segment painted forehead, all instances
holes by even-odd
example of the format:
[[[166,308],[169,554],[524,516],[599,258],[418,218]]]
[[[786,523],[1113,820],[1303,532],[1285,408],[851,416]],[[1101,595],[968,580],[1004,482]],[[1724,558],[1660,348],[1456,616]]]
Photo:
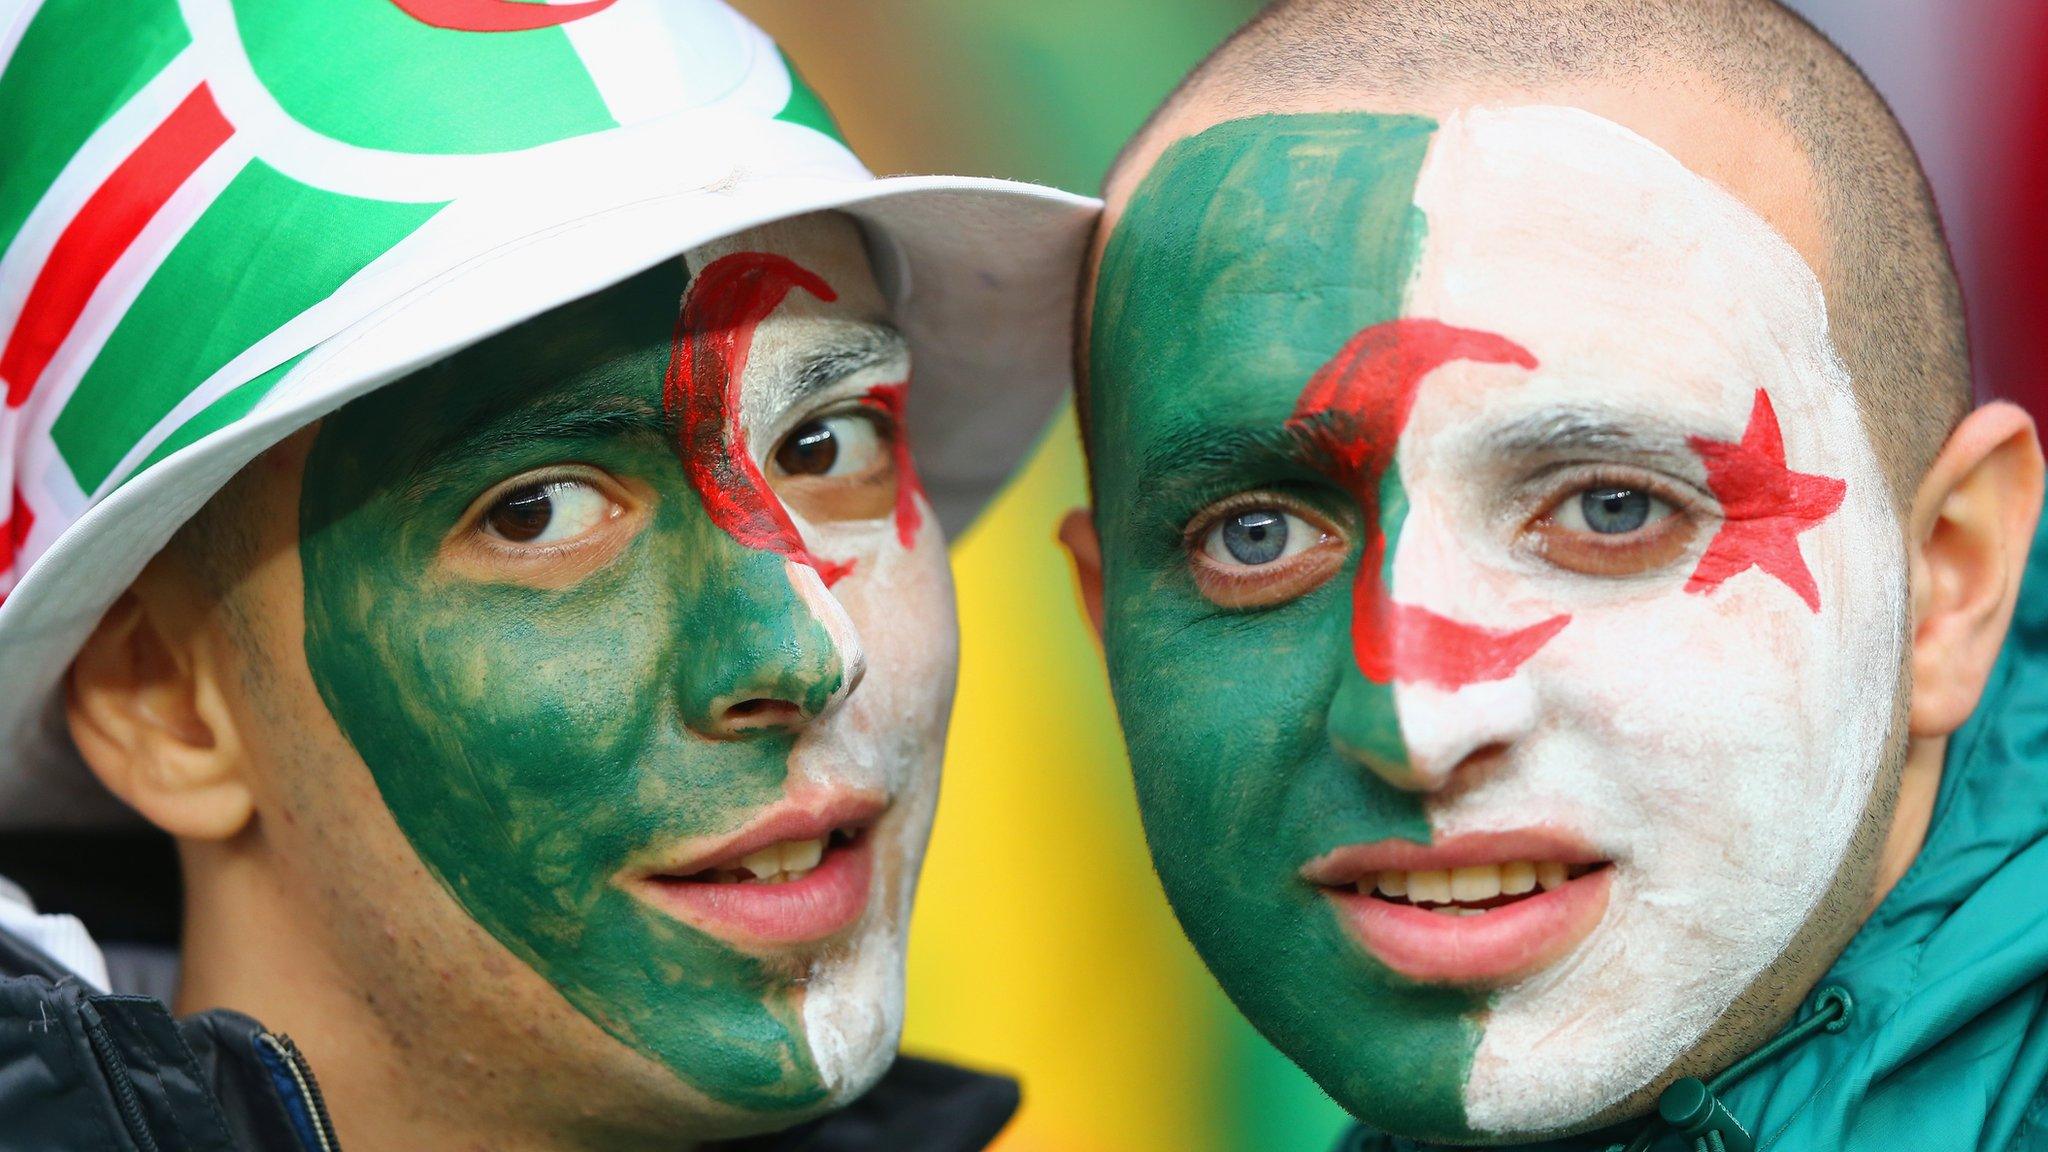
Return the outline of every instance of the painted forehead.
[[[1642,137],[1580,108],[1468,108],[1443,118],[1355,113],[1262,116],[1223,123],[1169,147],[1136,191],[1104,254],[1090,364],[1097,411],[1110,426],[1129,427],[1115,409],[1159,427],[1242,423],[1268,426],[1287,417],[1301,385],[1355,333],[1382,321],[1417,316],[1507,337],[1531,351],[1548,377],[1592,385],[1615,402],[1717,425],[1738,416],[1754,387],[1804,376],[1823,386],[1839,386],[1819,281],[1796,251],[1743,202]],[[1163,315],[1195,339],[1159,340]]]
[[[715,257],[707,252],[666,263],[470,348],[417,373],[390,395],[360,402],[398,407],[414,415],[392,427],[385,448],[405,476],[420,477],[462,466],[475,457],[514,454],[524,448],[622,437],[672,441],[677,423],[665,407],[663,394],[679,309],[694,279]],[[785,254],[799,269],[828,268],[847,293],[756,329],[746,370],[746,405],[762,424],[844,382],[879,374],[900,376],[909,357],[905,338],[887,319],[857,246],[849,248],[830,229],[774,235],[748,234],[757,247],[742,249],[727,241],[733,253]]]

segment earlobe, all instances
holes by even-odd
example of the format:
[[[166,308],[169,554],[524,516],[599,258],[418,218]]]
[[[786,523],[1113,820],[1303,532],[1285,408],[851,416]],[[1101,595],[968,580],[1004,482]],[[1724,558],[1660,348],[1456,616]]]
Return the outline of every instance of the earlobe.
[[[1056,534],[1072,560],[1084,610],[1099,640],[1103,630],[1103,581],[1100,543],[1090,509],[1071,509],[1062,519]]]
[[[192,600],[184,599],[185,613],[171,607],[185,590],[168,588],[158,560],[104,615],[74,660],[67,678],[66,710],[69,729],[82,756],[108,790],[158,827],[180,839],[225,840],[239,833],[253,817],[253,798],[245,778],[240,740],[220,688],[218,670],[204,636],[186,624]]]
[[[1922,739],[1945,737],[1959,727],[1974,710],[2009,627],[2042,505],[2043,461],[2032,418],[2013,404],[1996,402],[1975,410],[1957,427],[1923,480],[1910,513],[1908,542],[1913,615],[1910,735]]]

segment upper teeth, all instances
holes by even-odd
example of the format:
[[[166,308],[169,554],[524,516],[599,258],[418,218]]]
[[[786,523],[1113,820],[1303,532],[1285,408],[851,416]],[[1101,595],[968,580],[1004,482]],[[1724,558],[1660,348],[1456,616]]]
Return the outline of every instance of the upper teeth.
[[[1446,904],[1484,901],[1503,895],[1522,895],[1540,888],[1547,891],[1561,887],[1569,877],[1568,865],[1554,861],[1518,861],[1495,865],[1485,864],[1446,870],[1385,870],[1362,878],[1356,885],[1360,893],[1378,892],[1389,897],[1403,897],[1413,904]]]
[[[741,883],[740,869],[750,874],[747,883],[776,883],[800,879],[819,864],[827,841],[822,838],[777,842],[744,856],[732,866],[715,870],[713,880],[722,883]]]

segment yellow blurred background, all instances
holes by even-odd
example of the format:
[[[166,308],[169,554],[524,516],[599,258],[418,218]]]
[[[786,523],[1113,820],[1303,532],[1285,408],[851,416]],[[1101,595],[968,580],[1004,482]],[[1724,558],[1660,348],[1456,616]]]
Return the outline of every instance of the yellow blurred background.
[[[954,549],[963,631],[962,676],[934,842],[925,869],[911,946],[907,1049],[1014,1074],[1024,1083],[1025,1109],[998,1146],[1006,1152],[1288,1152],[1331,1148],[1343,1121],[1335,1106],[1237,1018],[1178,931],[1150,869],[1102,667],[1053,534],[1060,514],[1086,500],[1071,414],[1050,430],[1026,470]],[[833,110],[853,147],[877,173],[940,172],[1032,179],[1092,193],[1115,151],[1189,66],[1258,7],[1253,0],[880,0],[848,5],[802,0],[738,0],[738,6],[775,36]]]

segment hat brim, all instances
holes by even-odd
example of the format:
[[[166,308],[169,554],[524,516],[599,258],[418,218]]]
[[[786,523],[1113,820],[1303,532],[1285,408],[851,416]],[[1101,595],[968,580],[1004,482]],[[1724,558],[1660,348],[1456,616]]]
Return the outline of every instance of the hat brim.
[[[0,829],[107,826],[135,820],[83,767],[64,727],[58,691],[65,670],[99,618],[186,520],[251,459],[347,402],[511,327],[709,243],[762,224],[819,211],[844,211],[878,238],[879,278],[893,291],[896,319],[910,341],[917,369],[908,417],[917,445],[919,476],[944,529],[957,536],[1032,447],[1071,382],[1070,341],[1080,260],[1098,201],[1038,186],[991,179],[917,176],[858,181],[825,177],[758,178],[638,198],[549,224],[493,246],[398,295],[316,344],[249,415],[163,459],[96,503],[33,563],[0,609],[0,749]]]

